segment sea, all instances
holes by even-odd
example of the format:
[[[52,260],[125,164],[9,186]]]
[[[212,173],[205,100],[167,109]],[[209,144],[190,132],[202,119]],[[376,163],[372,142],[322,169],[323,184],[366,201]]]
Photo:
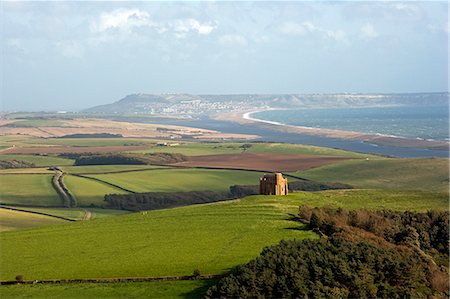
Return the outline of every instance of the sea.
[[[252,113],[250,115],[251,118],[279,124],[309,127],[314,128],[321,128],[360,132],[365,133],[408,138],[415,139],[438,140],[449,140],[449,106],[396,106],[394,107],[375,107],[353,108],[331,108],[309,109],[269,110]]]

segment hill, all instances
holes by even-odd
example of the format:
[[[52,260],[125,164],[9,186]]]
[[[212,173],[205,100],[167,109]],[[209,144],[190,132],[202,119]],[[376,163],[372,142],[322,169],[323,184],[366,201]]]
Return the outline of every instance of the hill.
[[[85,113],[114,113],[125,114],[129,113],[150,114],[205,114],[221,112],[229,112],[230,110],[251,109],[259,109],[265,107],[282,108],[291,107],[304,107],[308,108],[319,107],[359,107],[382,106],[400,106],[404,105],[415,106],[444,105],[448,105],[448,93],[426,93],[404,94],[351,94],[347,93],[337,94],[251,94],[205,95],[175,94],[159,94],[161,95],[139,93],[129,95],[114,103],[92,107],[84,110]]]
[[[10,280],[20,273],[27,279],[118,277],[166,276],[175,275],[191,275],[196,268],[204,274],[217,274],[226,272],[232,267],[244,263],[257,256],[264,247],[278,242],[283,239],[318,238],[313,232],[307,230],[303,224],[289,220],[298,213],[300,204],[315,206],[333,205],[353,209],[365,207],[374,209],[415,210],[425,211],[429,209],[446,210],[448,206],[446,194],[426,193],[354,190],[346,191],[339,190],[312,193],[300,192],[284,197],[264,196],[255,196],[233,201],[154,211],[59,225],[36,229],[0,233],[2,266],[0,270],[0,280]]]

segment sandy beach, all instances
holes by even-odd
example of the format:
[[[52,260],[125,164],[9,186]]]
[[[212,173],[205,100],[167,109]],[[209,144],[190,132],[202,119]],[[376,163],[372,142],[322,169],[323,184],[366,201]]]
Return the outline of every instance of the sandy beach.
[[[263,120],[252,117],[252,114],[261,111],[274,110],[276,109],[265,109],[263,110],[257,110],[238,112],[232,112],[224,114],[216,115],[215,114],[214,119],[224,121],[228,121],[238,123],[242,125],[258,125],[270,130],[291,133],[321,136],[326,137],[346,139],[357,140],[381,146],[390,146],[416,148],[422,148],[440,150],[449,150],[449,143],[444,141],[438,141],[406,138],[379,134],[369,134],[360,132],[308,127],[283,124],[278,122]]]

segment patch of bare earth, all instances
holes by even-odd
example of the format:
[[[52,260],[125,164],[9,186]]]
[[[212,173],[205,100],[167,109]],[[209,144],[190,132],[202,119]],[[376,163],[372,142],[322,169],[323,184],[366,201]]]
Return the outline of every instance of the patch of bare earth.
[[[284,172],[304,170],[349,159],[340,157],[303,155],[287,154],[257,153],[242,153],[240,154],[225,154],[217,155],[195,156],[189,158],[189,161],[174,164],[174,165],[196,167],[234,168],[254,170],[277,171]]]
[[[257,135],[233,134],[224,134],[218,131],[183,126],[156,124],[149,124],[125,122],[97,119],[74,119],[70,120],[61,120],[62,126],[52,127],[10,127],[0,126],[0,135],[26,135],[45,138],[52,137],[58,137],[75,134],[95,134],[103,133],[118,134],[128,138],[168,138],[175,139],[185,137],[190,137],[198,139],[211,140],[256,139]]]

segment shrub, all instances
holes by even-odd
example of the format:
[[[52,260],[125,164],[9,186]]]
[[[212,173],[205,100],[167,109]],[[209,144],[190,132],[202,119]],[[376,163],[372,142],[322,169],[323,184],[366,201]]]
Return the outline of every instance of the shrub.
[[[432,294],[439,296],[444,295],[437,290],[433,290],[430,282],[432,278],[428,276],[430,265],[419,253],[413,250],[399,250],[395,248],[383,248],[372,245],[366,242],[353,242],[334,237],[328,239],[296,241],[283,241],[278,245],[265,248],[259,256],[245,265],[239,267],[227,277],[220,280],[217,285],[210,288],[206,293],[207,298],[357,298],[373,298],[377,297],[388,298],[428,297]],[[436,276],[434,284],[443,283]]]
[[[194,270],[193,273],[193,277],[197,278],[201,276],[201,273],[199,269],[198,268]]]
[[[24,281],[24,276],[22,275],[17,275],[15,278],[16,282],[19,283],[23,283]]]

